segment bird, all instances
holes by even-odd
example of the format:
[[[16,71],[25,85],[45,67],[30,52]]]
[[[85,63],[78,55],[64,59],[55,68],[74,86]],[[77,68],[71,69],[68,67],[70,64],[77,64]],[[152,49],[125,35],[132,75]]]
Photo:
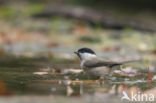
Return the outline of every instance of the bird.
[[[74,52],[80,59],[80,66],[87,75],[92,76],[103,77],[112,73],[113,70],[116,70],[121,68],[121,64],[122,65],[126,63],[132,62],[134,61],[117,62],[112,61],[108,60],[104,60],[104,59],[97,56],[95,52],[91,49],[86,47],[82,47],[84,48],[81,48]]]

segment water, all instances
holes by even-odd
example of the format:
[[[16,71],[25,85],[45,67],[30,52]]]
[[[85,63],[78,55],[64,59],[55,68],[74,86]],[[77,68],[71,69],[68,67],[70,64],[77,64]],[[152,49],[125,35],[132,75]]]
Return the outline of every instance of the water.
[[[55,60],[55,58],[50,59],[48,58],[43,57],[33,58],[20,57],[8,56],[1,56],[0,61],[1,66],[0,67],[0,85],[3,84],[5,85],[1,87],[1,91],[5,91],[0,95],[9,95],[7,94],[14,95],[50,95],[71,96],[75,96],[87,94],[93,94],[99,91],[102,91],[108,94],[112,91],[113,85],[117,89],[121,88],[122,85],[124,85],[122,89],[129,88],[134,86],[142,91],[152,88],[156,85],[155,81],[152,82],[149,87],[148,81],[148,77],[140,75],[140,76],[129,77],[117,75],[115,75],[108,77],[107,78],[104,82],[99,81],[98,78],[89,77],[85,74],[84,73],[76,74],[67,74],[60,71],[65,68],[79,68],[78,62],[74,61],[64,63],[64,61],[62,60]],[[119,91],[114,90],[114,94],[119,93]]]

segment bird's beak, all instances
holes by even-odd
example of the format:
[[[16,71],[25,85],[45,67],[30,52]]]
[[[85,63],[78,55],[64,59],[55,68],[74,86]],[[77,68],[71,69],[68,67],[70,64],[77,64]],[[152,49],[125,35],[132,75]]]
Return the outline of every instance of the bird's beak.
[[[73,53],[78,54],[78,52],[76,51]]]

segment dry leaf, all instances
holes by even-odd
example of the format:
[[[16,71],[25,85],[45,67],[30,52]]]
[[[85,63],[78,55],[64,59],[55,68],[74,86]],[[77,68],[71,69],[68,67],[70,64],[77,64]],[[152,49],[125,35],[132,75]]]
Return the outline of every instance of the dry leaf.
[[[73,33],[77,35],[85,35],[90,33],[88,32],[90,32],[88,28],[82,24],[80,24],[76,25],[73,29]]]
[[[73,73],[77,74],[83,72],[83,70],[81,69],[64,69],[63,72],[65,74],[69,73]]]
[[[55,42],[52,42],[52,41],[48,43],[47,46],[50,47],[57,47],[59,44]]]
[[[119,84],[117,91],[120,95],[123,91],[127,91],[128,88],[127,85],[122,85],[124,84],[120,85]]]
[[[0,80],[0,96],[9,96],[13,93],[12,92],[7,90],[6,87],[5,82],[4,82]]]
[[[154,75],[152,79],[152,80],[156,80],[156,75]]]
[[[149,67],[150,66],[147,67],[148,73],[148,85],[151,85],[152,79],[151,73]]]
[[[52,71],[55,73],[61,73],[62,71],[62,69],[60,68],[54,67]]]
[[[34,72],[33,74],[40,75],[44,75],[49,73],[47,72]]]
[[[67,96],[73,95],[71,94],[75,91],[70,87],[72,86],[67,85],[67,89],[66,90]]]
[[[3,81],[0,81],[0,95],[6,94],[4,93],[6,92],[5,83]]]
[[[108,47],[110,46],[106,47],[102,50],[107,51],[120,51],[121,49],[121,47],[120,46]]]
[[[126,73],[130,73],[131,72],[136,73],[137,71],[138,70],[131,68],[133,67],[125,67],[127,68],[123,68],[122,71]]]

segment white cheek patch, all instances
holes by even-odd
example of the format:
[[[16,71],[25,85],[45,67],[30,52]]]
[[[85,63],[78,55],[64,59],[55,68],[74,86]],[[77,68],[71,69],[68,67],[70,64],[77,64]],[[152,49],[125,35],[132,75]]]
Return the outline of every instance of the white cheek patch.
[[[84,60],[96,57],[96,55],[95,54],[85,53],[80,53],[81,59]]]

